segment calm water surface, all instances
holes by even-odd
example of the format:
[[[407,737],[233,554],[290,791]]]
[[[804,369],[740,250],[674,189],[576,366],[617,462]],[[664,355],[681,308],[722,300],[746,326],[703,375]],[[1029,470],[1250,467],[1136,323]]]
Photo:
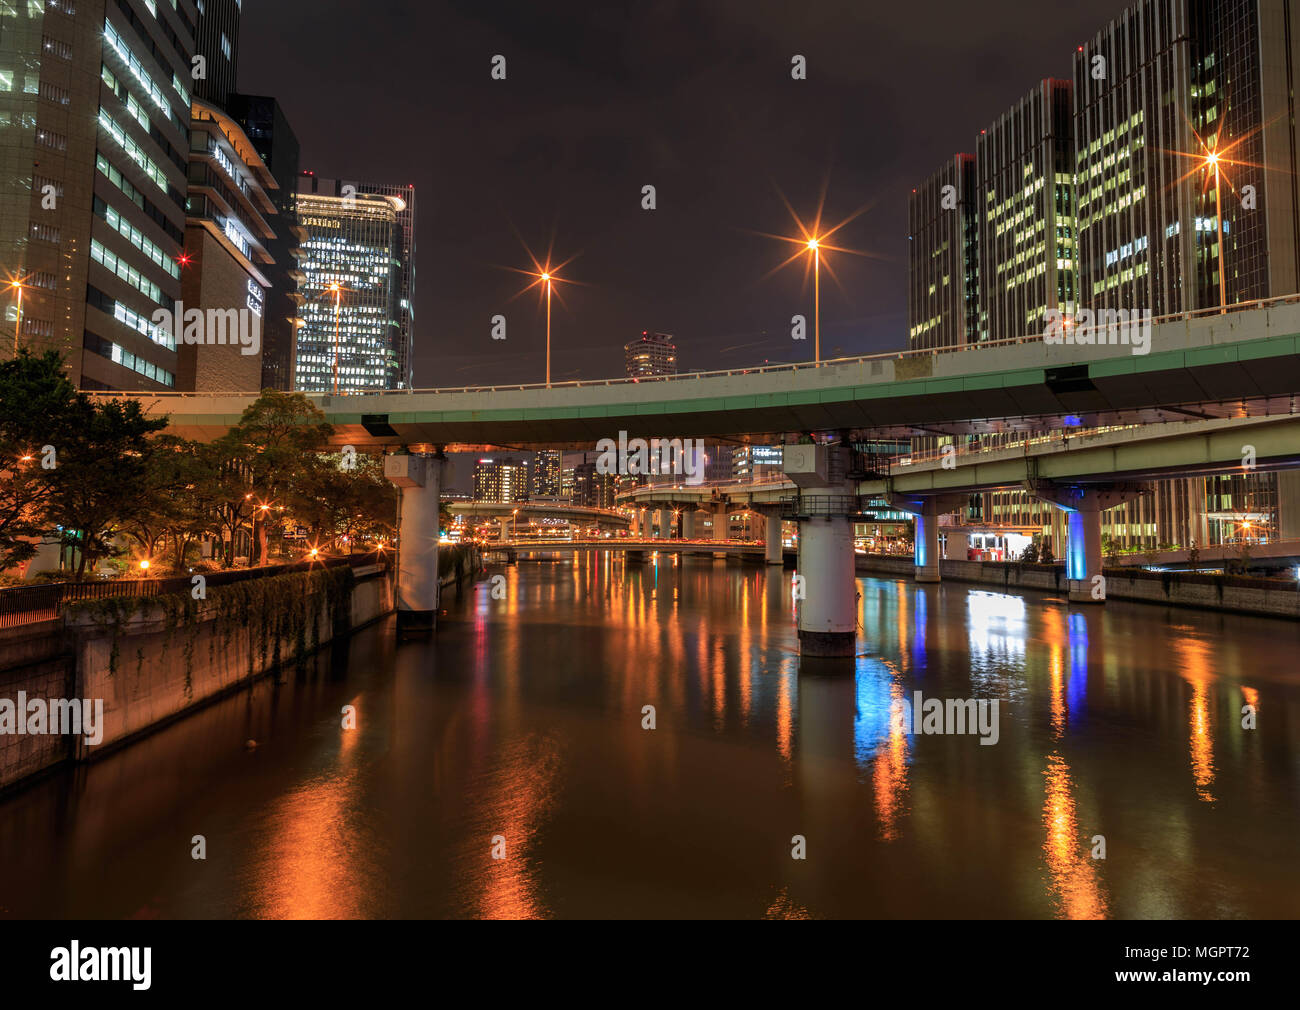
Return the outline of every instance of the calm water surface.
[[[507,598],[495,601],[486,582],[450,599],[435,642],[395,643],[391,624],[376,625],[298,669],[217,704],[93,765],[44,780],[0,803],[0,915],[22,917],[1293,917],[1300,916],[1300,628],[1291,623],[1112,602],[1101,608],[1070,608],[1052,597],[861,578],[859,658],[800,669],[788,574],[698,558],[631,566],[604,554],[572,560],[526,559],[505,570]],[[918,689],[928,697],[999,699],[1001,740],[909,734],[900,703]],[[1242,705],[1257,706],[1258,729],[1241,729]],[[358,729],[341,729],[342,706],[356,706]],[[207,860],[191,859],[192,836],[206,837]],[[791,859],[792,836],[805,836],[807,859]],[[657,729],[642,730],[644,705],[656,706]],[[1106,860],[1090,858],[1093,836],[1105,836]],[[507,859],[491,858],[495,835],[504,836]]]

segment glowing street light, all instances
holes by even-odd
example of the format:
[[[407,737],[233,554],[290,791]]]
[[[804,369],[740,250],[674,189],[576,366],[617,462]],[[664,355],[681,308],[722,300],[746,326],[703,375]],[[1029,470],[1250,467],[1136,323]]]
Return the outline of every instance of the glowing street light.
[[[869,205],[864,205],[833,227],[824,228],[822,221],[825,193],[823,189],[816,215],[810,226],[804,223],[782,193],[781,198],[794,221],[800,235],[796,237],[763,233],[758,234],[792,244],[798,247],[793,253],[765,276],[770,276],[806,254],[810,254],[814,285],[814,361],[820,364],[820,271],[825,253],[832,251],[854,255],[868,256],[872,254],[831,244],[828,240],[837,232],[867,210]],[[836,279],[833,271],[827,261],[831,277]]]
[[[325,288],[328,292],[333,293],[335,301],[335,334],[333,364],[333,392],[336,396],[339,391],[339,367],[341,300],[342,286],[337,281]]]
[[[15,327],[14,350],[14,357],[17,358],[19,350],[19,346],[21,322],[23,307],[23,296],[25,288],[20,279],[14,279],[10,281],[9,287],[16,292],[17,308],[17,314]]]

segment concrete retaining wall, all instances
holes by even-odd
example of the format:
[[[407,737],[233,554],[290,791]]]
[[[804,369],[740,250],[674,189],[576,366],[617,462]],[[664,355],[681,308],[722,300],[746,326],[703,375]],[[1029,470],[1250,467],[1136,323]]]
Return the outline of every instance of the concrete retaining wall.
[[[271,669],[395,610],[392,572],[377,566],[251,580],[209,590],[208,600],[189,603],[182,597],[98,601],[70,606],[62,619],[7,630],[24,662],[13,664],[5,654],[0,672],[0,698],[17,699],[20,690],[30,698],[103,699],[102,740],[93,747],[82,737],[0,733],[0,789],[69,760],[87,760],[246,684]],[[279,608],[256,606],[261,594],[278,593]]]

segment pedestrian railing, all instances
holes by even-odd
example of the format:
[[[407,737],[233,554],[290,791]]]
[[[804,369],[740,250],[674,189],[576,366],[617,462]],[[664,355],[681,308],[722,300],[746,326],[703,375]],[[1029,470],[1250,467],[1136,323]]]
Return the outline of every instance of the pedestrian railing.
[[[57,582],[0,589],[0,629],[13,627],[58,618],[69,604],[93,599],[148,597],[191,591],[194,585],[193,575],[153,579],[123,579],[81,582]],[[206,572],[201,573],[208,588],[230,585],[253,579],[313,570],[346,566],[361,568],[386,565],[389,555],[381,551],[344,557],[271,566]]]

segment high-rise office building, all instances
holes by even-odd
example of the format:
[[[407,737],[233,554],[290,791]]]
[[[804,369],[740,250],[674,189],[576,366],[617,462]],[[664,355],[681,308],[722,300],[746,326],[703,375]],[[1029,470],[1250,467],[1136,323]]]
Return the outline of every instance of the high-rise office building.
[[[287,391],[293,388],[297,328],[302,322],[300,308],[303,296],[298,289],[299,282],[306,279],[299,268],[300,244],[306,234],[297,220],[296,188],[299,171],[299,144],[282,108],[274,98],[233,93],[227,98],[230,115],[238,122],[278,184],[278,188],[269,193],[278,213],[268,220],[276,236],[265,243],[275,262],[262,270],[272,282],[266,296],[263,320],[261,387]]]
[[[641,336],[625,344],[625,362],[628,377],[641,377],[678,374],[677,350],[671,335],[644,331]]]
[[[983,205],[976,199],[977,185],[974,155],[957,154],[913,191],[909,200],[909,253],[908,332],[910,346],[915,349],[962,346],[979,340],[979,212]]]
[[[294,387],[304,391],[330,391],[337,385],[338,390],[400,389],[403,232],[397,216],[404,208],[401,197],[366,194],[346,188],[347,184],[305,173],[298,176],[297,217],[307,236],[302,244],[302,325],[298,332]]]
[[[172,311],[182,296],[182,251],[185,246],[187,173],[196,10],[192,0],[158,3],[141,0],[45,0],[41,3],[5,3],[0,11],[0,115],[5,139],[0,151],[0,264],[24,286],[20,340],[33,351],[56,349],[67,356],[69,376],[85,388],[155,390],[177,388],[179,364],[175,338],[152,320],[159,310]],[[17,321],[17,301],[6,306],[9,325]]]
[[[1300,291],[1300,157],[1294,109],[1295,67],[1300,64],[1300,6],[1289,0],[1143,0],[1123,12],[1074,54],[1081,305],[1150,310],[1157,316],[1201,308]],[[1223,153],[1219,183],[1206,154]],[[1217,208],[1222,208],[1224,250],[1220,256]]]
[[[242,11],[242,0],[195,0],[198,15],[195,30],[195,52],[201,59],[192,71],[194,96],[204,102],[225,109],[229,96],[237,90],[239,36]]]
[[[478,460],[474,469],[474,501],[485,503],[527,502],[529,498],[529,463],[517,459],[484,457]]]
[[[1072,87],[1069,81],[1046,79],[978,136],[976,158],[979,243],[980,311],[980,339],[1006,339],[1044,331],[1047,312],[1076,302]]]
[[[562,452],[558,450],[540,450],[535,455],[532,479],[531,495],[532,499],[541,498],[558,499],[562,493]]]
[[[397,220],[402,232],[402,256],[398,267],[399,295],[397,306],[396,371],[395,388],[413,388],[413,360],[415,333],[415,317],[414,302],[416,282],[416,192],[413,185],[379,184],[348,180],[343,180],[340,185],[353,187],[357,193],[385,196],[392,199],[397,210]]]

